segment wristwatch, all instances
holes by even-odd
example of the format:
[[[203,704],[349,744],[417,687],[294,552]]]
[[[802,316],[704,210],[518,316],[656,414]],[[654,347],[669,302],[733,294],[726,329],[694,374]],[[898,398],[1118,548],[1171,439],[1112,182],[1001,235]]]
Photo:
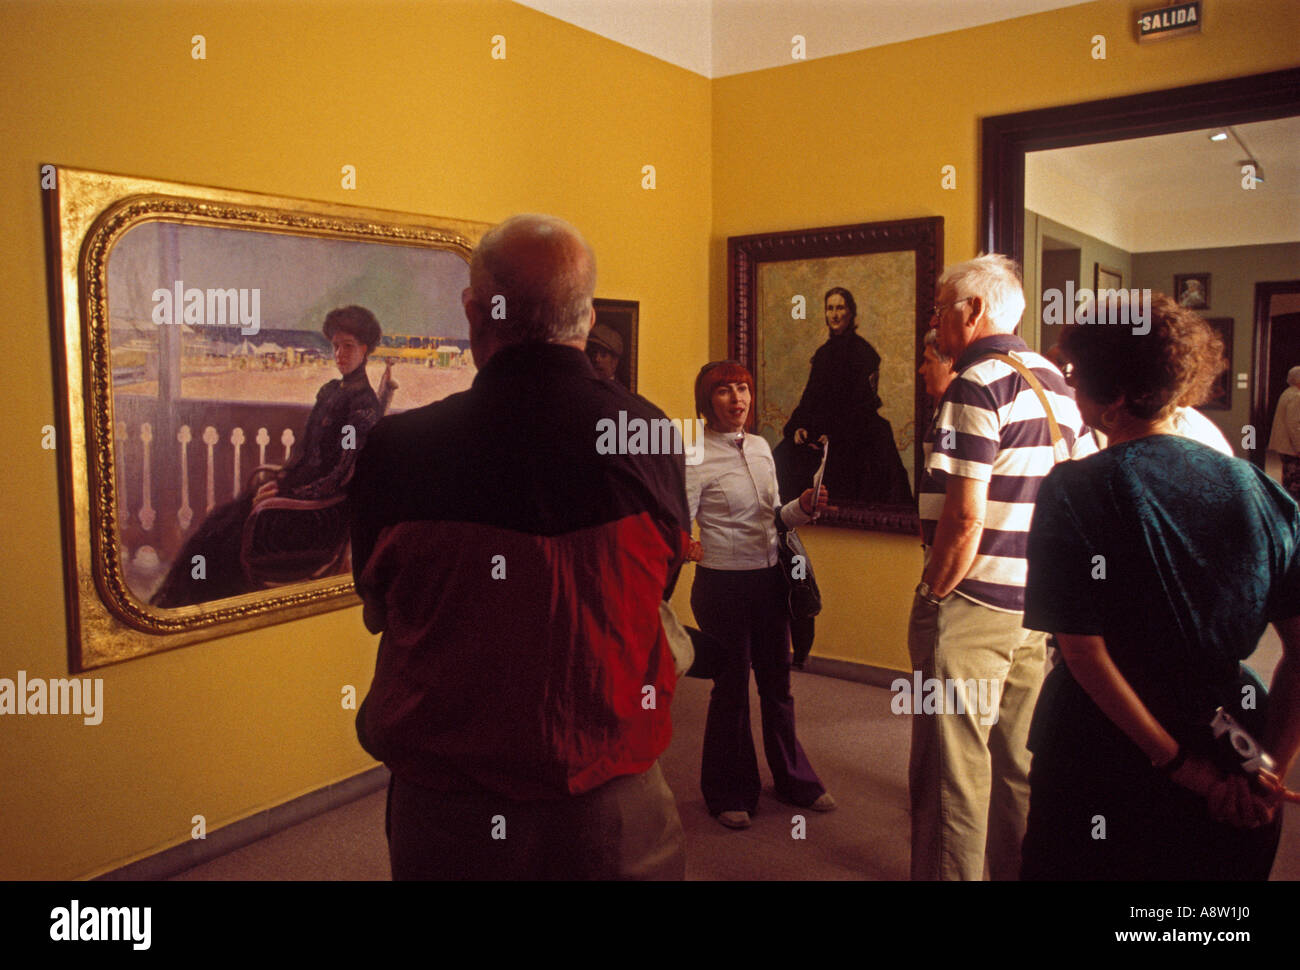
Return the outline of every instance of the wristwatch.
[[[1178,749],[1174,756],[1165,763],[1153,766],[1155,770],[1163,774],[1167,777],[1171,776],[1181,768],[1185,764],[1187,757],[1187,752],[1183,745],[1179,743]]]
[[[938,606],[941,602],[942,598],[935,595],[931,586],[924,581],[921,581],[916,588],[915,592],[927,603],[934,606]]]

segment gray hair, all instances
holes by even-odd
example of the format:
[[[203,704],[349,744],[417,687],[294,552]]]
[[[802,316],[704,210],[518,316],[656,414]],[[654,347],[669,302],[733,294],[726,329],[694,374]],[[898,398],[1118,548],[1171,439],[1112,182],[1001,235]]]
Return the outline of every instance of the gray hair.
[[[943,364],[951,365],[953,359],[941,352],[938,345],[938,331],[932,328],[927,331],[923,339],[923,353],[925,349],[931,349],[936,359]]]
[[[1001,254],[986,254],[971,260],[948,267],[939,278],[939,286],[953,284],[958,300],[978,296],[983,301],[987,318],[993,330],[1000,333],[1013,333],[1018,325],[1026,306],[1020,269],[1015,261]]]
[[[1288,371],[1287,378],[1287,383],[1293,386],[1300,387],[1300,365],[1292,368]]]
[[[526,342],[571,342],[585,339],[590,325],[596,279],[595,255],[576,228],[562,219],[546,215],[516,215],[489,230],[476,246],[470,261],[470,285],[487,321],[500,341],[507,344]],[[496,310],[504,296],[504,316]],[[526,258],[521,258],[521,243],[526,250]]]

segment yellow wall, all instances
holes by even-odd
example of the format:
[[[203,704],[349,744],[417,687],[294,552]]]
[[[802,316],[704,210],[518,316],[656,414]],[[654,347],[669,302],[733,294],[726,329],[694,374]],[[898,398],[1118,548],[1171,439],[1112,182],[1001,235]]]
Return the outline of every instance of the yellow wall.
[[[980,116],[1275,69],[1296,63],[1297,8],[1288,0],[1224,3],[1208,0],[1206,35],[1140,49],[1128,39],[1127,4],[1108,2],[711,83],[522,7],[494,0],[382,4],[357,0],[337,3],[0,3],[0,132],[0,206],[4,227],[0,280],[7,316],[8,452],[0,487],[0,540],[12,563],[0,607],[0,677],[55,677],[67,671],[54,455],[39,447],[40,430],[55,413],[37,166],[48,163],[492,222],[516,211],[554,211],[581,226],[599,255],[602,296],[641,300],[640,390],[675,416],[689,413],[689,383],[700,361],[725,353],[725,237],[733,234],[939,214],[944,217],[949,262],[975,253]],[[62,716],[0,718],[0,878],[66,878],[99,873],[186,839],[195,813],[216,827],[368,768],[338,699],[341,684],[369,685],[375,646],[354,608],[95,671],[105,679],[105,722],[96,728]],[[829,604],[819,624],[819,653],[903,668],[906,612],[919,561],[914,539],[811,528],[808,539]],[[957,165],[958,189],[940,190],[939,166]],[[1095,32],[1110,39],[1106,62],[1088,57]],[[342,164],[358,166],[356,191],[338,186]],[[190,36],[207,38],[207,61],[190,59]],[[507,37],[506,61],[488,57],[494,34]],[[639,187],[644,164],[657,166],[658,189]],[[1283,19],[1266,31],[1252,24],[1255,10]],[[684,607],[690,575],[675,598]]]
[[[38,165],[50,163],[374,207],[495,222],[516,211],[551,211],[582,228],[599,256],[599,295],[641,301],[640,389],[674,415],[690,414],[691,393],[678,374],[682,361],[705,357],[710,189],[709,81],[512,3],[465,3],[0,3],[0,132],[0,208],[4,221],[0,289],[5,295],[8,399],[0,523],[10,566],[0,607],[0,678],[65,676],[65,630],[54,456],[40,447],[40,430],[54,415]],[[104,721],[94,728],[70,717],[0,717],[0,878],[70,878],[104,871],[188,838],[193,814],[205,814],[209,830],[372,766],[355,742],[351,712],[340,708],[341,685],[369,686],[376,643],[351,608],[96,671],[104,680]],[[340,188],[341,165],[357,166],[357,190]],[[190,58],[190,37],[206,36],[207,60]],[[640,188],[644,164],[657,166],[657,189]],[[495,34],[506,36],[506,60],[489,57]]]
[[[726,236],[938,215],[943,217],[946,264],[978,255],[980,122],[987,116],[1093,100],[1287,68],[1300,64],[1300,6],[1291,0],[1206,0],[1204,34],[1138,46],[1132,35],[1130,12],[1157,4],[1102,1],[962,31],[716,80],[713,86],[713,238],[711,248],[710,346],[715,357],[726,356]],[[816,654],[907,670],[906,618],[921,566],[919,543],[901,537],[817,528],[800,530],[816,568],[826,607],[817,622]],[[957,188],[942,189],[940,169],[947,164],[957,167]],[[1093,60],[1093,36],[1106,37],[1106,60]]]

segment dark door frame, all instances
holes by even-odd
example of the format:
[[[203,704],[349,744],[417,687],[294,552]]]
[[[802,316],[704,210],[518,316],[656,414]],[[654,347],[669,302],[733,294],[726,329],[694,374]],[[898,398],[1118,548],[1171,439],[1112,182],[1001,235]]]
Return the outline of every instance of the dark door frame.
[[[1251,409],[1251,421],[1256,431],[1256,448],[1252,451],[1251,460],[1263,468],[1271,426],[1270,403],[1266,378],[1270,370],[1269,351],[1272,327],[1272,319],[1269,309],[1272,296],[1287,293],[1300,293],[1300,280],[1256,282],[1255,287],[1253,362],[1253,389]]]
[[[1198,128],[1246,123],[1300,115],[1300,67],[1268,73],[1134,95],[984,118],[982,125],[982,181],[980,245],[982,251],[1003,253],[1024,264],[1023,224],[1025,152],[1170,133]]]
[[[1300,114],[1300,67],[1278,71],[1121,97],[988,117],[982,123],[981,222],[979,244],[982,251],[1003,253],[1024,264],[1024,198],[1025,156],[1027,152],[1171,133],[1185,130],[1269,120]],[[1263,433],[1268,406],[1261,376],[1267,353],[1267,300],[1263,327],[1257,295],[1252,373],[1253,391],[1251,417],[1258,432]],[[1251,459],[1262,465],[1267,443],[1259,440]]]

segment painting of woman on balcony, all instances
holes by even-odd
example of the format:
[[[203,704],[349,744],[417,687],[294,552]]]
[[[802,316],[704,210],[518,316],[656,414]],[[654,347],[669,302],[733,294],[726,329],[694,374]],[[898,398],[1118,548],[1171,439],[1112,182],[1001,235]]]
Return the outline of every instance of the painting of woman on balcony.
[[[426,405],[468,388],[475,375],[459,294],[468,283],[468,262],[460,250],[154,220],[133,226],[112,246],[107,275],[113,441],[111,476],[117,558],[133,601],[159,609],[192,609],[245,594],[350,575],[345,494],[355,459],[379,416]]]
[[[346,544],[345,489],[366,436],[382,416],[383,406],[366,376],[366,362],[382,338],[382,329],[371,312],[356,305],[330,311],[321,329],[334,348],[334,359],[341,376],[321,386],[305,428],[303,446],[296,460],[284,467],[262,466],[255,470],[241,496],[215,509],[183,547],[150,604],[173,608],[239,595],[272,583],[329,574],[340,566]],[[387,370],[380,389],[386,401],[394,388]],[[266,517],[260,528],[249,528],[254,511]]]

